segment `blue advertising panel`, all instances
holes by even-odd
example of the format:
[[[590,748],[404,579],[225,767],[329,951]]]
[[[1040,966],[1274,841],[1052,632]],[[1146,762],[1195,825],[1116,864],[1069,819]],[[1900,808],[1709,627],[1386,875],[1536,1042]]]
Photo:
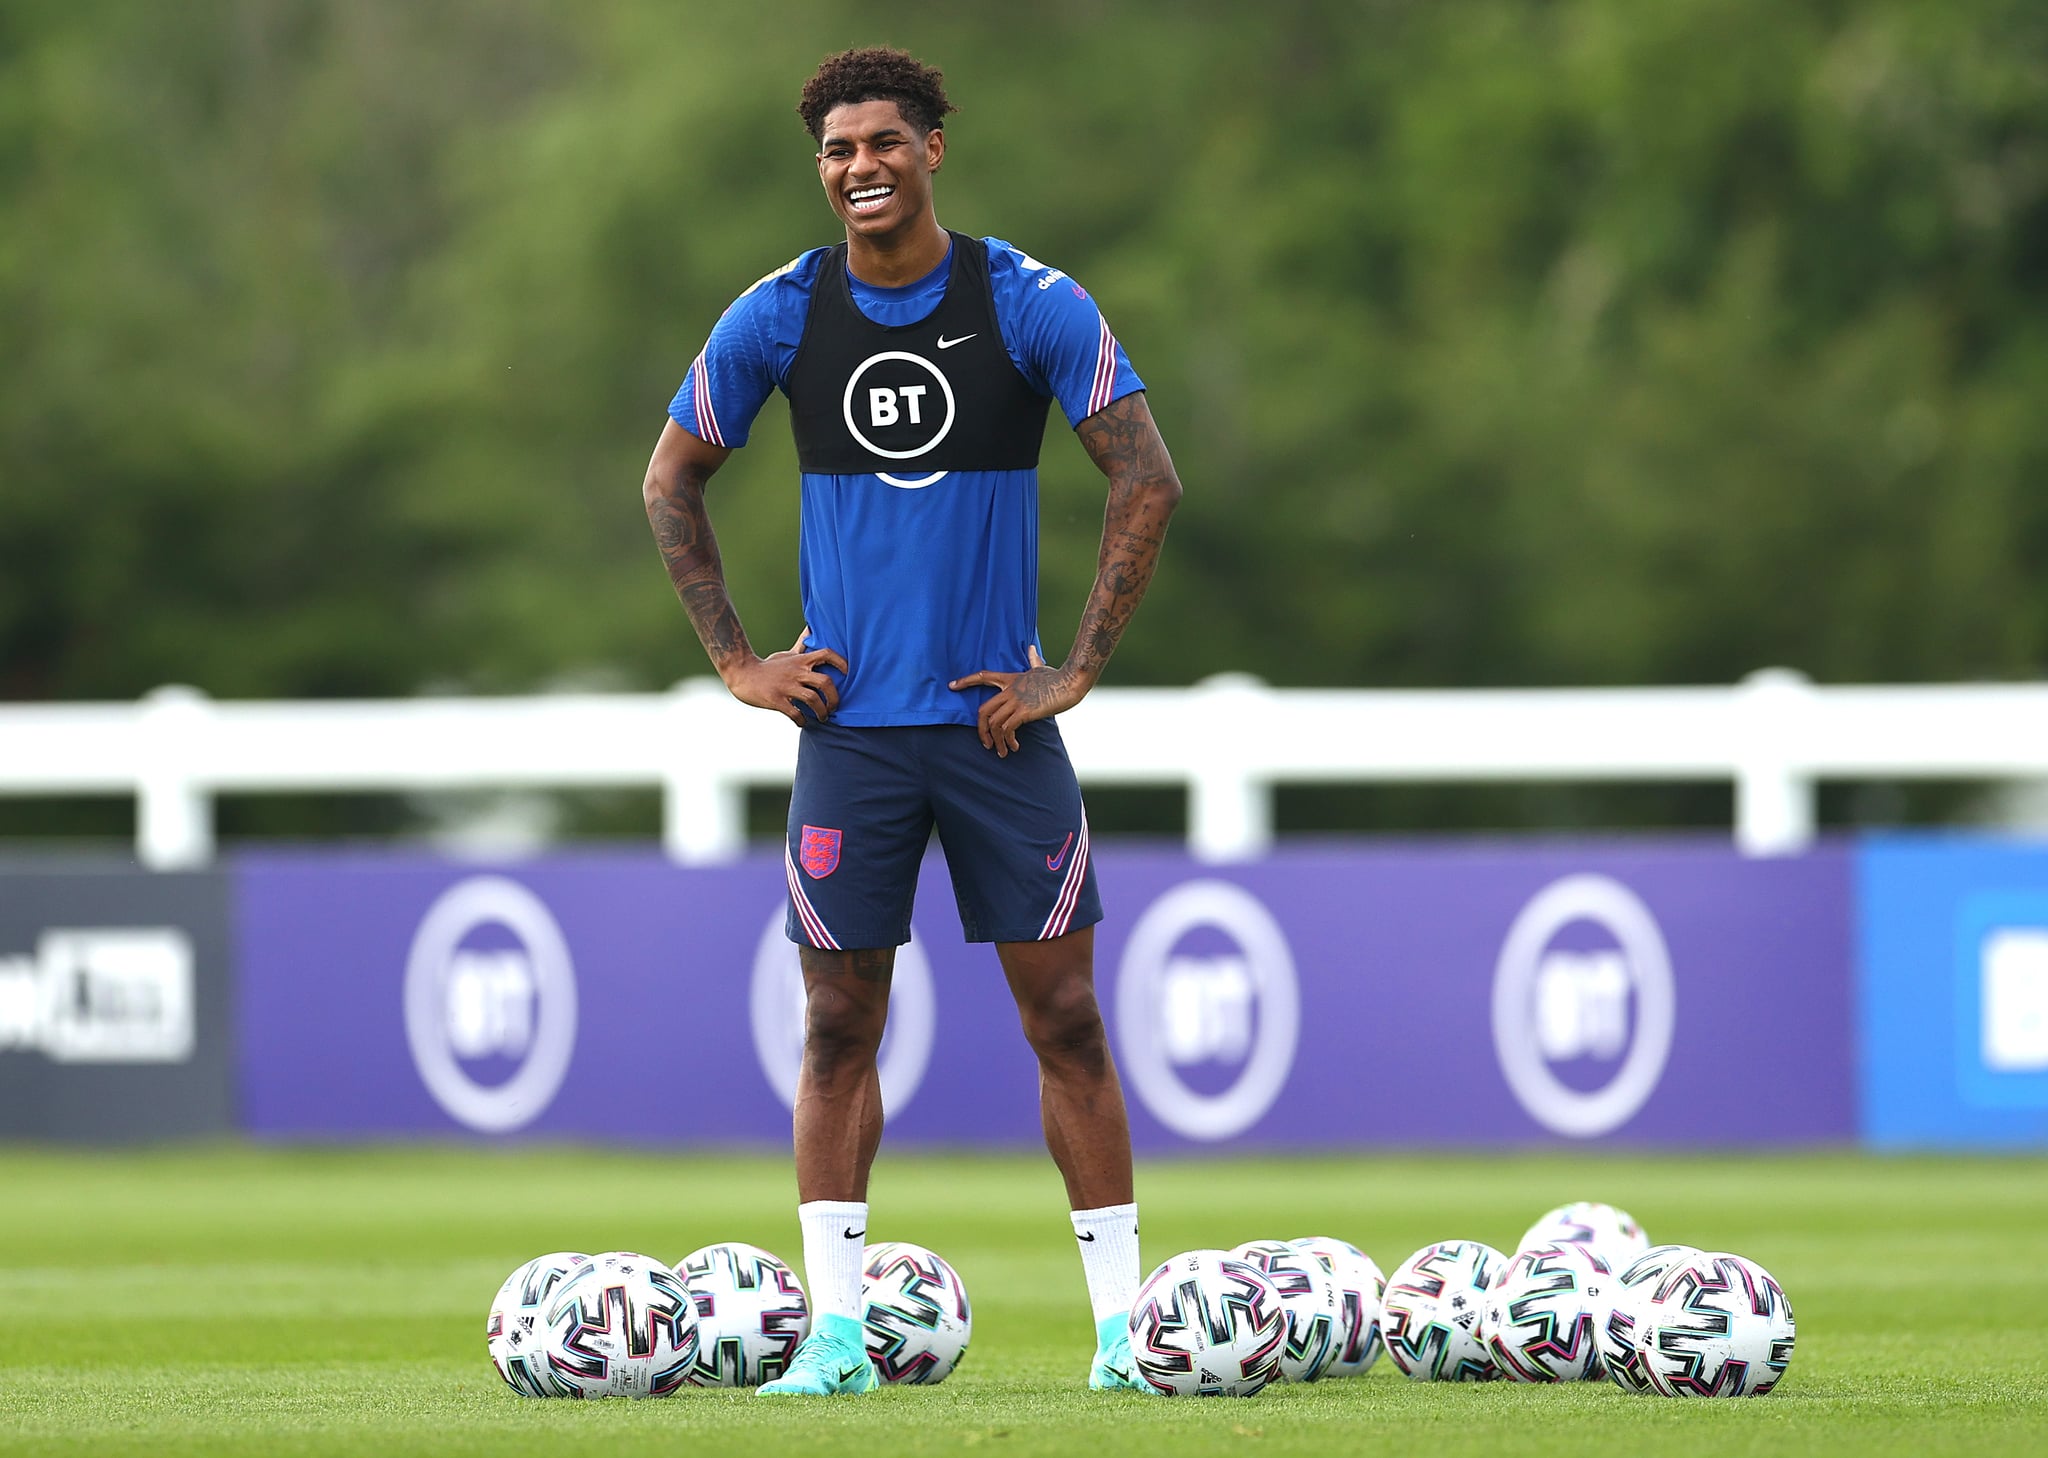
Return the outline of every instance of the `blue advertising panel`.
[[[1867,840],[1858,853],[1861,1073],[1864,1135],[1879,1146],[2048,1144],[2048,847],[1933,836],[1887,836]]]
[[[1855,1131],[1849,854],[1834,846],[1794,859],[1750,860],[1705,842],[1289,847],[1248,866],[1206,867],[1178,851],[1105,848],[1097,860],[1110,917],[1096,931],[1097,983],[1141,1150],[1608,1142],[1669,1147],[1843,1142]],[[779,855],[693,870],[638,851],[556,856],[488,871],[417,856],[302,853],[242,857],[235,870],[241,985],[241,1095],[245,1126],[267,1137],[521,1136],[685,1143],[785,1144],[802,1040],[801,976],[783,929],[786,869]],[[991,948],[962,941],[943,862],[926,863],[909,946],[899,954],[880,1072],[891,1145],[1028,1145],[1040,1141],[1035,1068]]]

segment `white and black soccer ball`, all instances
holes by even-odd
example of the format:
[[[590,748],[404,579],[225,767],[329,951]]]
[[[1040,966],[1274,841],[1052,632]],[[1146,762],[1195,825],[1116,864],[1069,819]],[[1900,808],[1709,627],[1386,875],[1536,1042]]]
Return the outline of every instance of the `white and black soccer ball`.
[[[1675,1264],[1704,1254],[1692,1246],[1669,1244],[1652,1247],[1616,1274],[1609,1313],[1597,1330],[1602,1365],[1609,1379],[1625,1391],[1639,1395],[1651,1391],[1634,1348],[1635,1306],[1653,1290],[1661,1277]]]
[[[1293,1240],[1292,1245],[1315,1255],[1329,1273],[1336,1290],[1339,1312],[1337,1350],[1323,1375],[1327,1378],[1357,1377],[1371,1368],[1381,1353],[1380,1309],[1387,1279],[1373,1260],[1358,1248],[1334,1237],[1310,1237]]]
[[[1481,1339],[1504,1380],[1527,1382],[1564,1382],[1600,1377],[1602,1369],[1597,1336],[1611,1309],[1613,1273],[1603,1259],[1586,1245],[1566,1244],[1521,1251],[1507,1261],[1490,1283],[1480,1328]]]
[[[1780,1284],[1756,1263],[1730,1253],[1707,1253],[1675,1262],[1633,1307],[1633,1345],[1644,1381],[1658,1395],[1681,1397],[1746,1397],[1770,1393],[1787,1370],[1794,1349],[1795,1325],[1791,1306]]]
[[[1280,1355],[1280,1381],[1311,1382],[1321,1379],[1339,1351],[1342,1317],[1336,1287],[1325,1264],[1313,1253],[1279,1240],[1256,1240],[1234,1247],[1230,1254],[1259,1268],[1280,1292],[1289,1330]]]
[[[1496,1249],[1477,1241],[1450,1241],[1424,1246],[1390,1273],[1382,1302],[1381,1332],[1390,1360],[1413,1381],[1494,1381],[1499,1371],[1478,1335],[1489,1286],[1506,1258]]]
[[[699,1337],[695,1303],[685,1283],[664,1263],[637,1252],[613,1251],[592,1257],[558,1286],[545,1318],[548,1368],[562,1395],[590,1399],[609,1397],[669,1397],[684,1386],[697,1357]]]
[[[951,1265],[930,1250],[904,1241],[868,1245],[863,1251],[862,1310],[867,1350],[882,1380],[894,1384],[935,1384],[953,1373],[968,1348],[972,1327],[971,1305],[964,1283]]]
[[[591,1259],[581,1252],[556,1252],[534,1258],[518,1267],[502,1284],[492,1302],[487,1321],[487,1348],[495,1369],[514,1391],[530,1399],[564,1396],[550,1374],[546,1358],[545,1315],[557,1289],[577,1267]]]
[[[1553,1245],[1572,1244],[1588,1246],[1605,1260],[1612,1270],[1619,1271],[1651,1246],[1640,1224],[1626,1211],[1602,1202],[1580,1201],[1558,1207],[1543,1214],[1524,1234],[1516,1248],[1518,1252]]]
[[[1259,1267],[1219,1249],[1183,1252],[1156,1268],[1139,1289],[1130,1317],[1130,1345],[1137,1373],[1152,1391],[1169,1396],[1253,1396],[1279,1378],[1281,1354],[1288,1335],[1288,1321],[1281,1293]]]
[[[696,1307],[699,1332],[698,1356],[688,1380],[692,1385],[712,1387],[753,1387],[782,1376],[794,1351],[810,1330],[809,1308],[803,1287],[792,1268],[772,1253],[751,1244],[732,1242],[705,1246],[684,1257],[673,1269],[689,1288]]]

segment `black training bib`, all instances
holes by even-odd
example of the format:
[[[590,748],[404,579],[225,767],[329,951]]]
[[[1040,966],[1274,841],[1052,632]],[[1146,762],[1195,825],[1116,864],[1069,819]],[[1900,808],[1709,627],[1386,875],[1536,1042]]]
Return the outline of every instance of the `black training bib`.
[[[1033,469],[1037,464],[1050,399],[1033,389],[1009,358],[996,320],[984,242],[954,232],[948,287],[938,309],[916,324],[884,327],[859,312],[845,274],[846,244],[829,249],[820,264],[799,349],[785,384],[800,468],[814,474],[888,473],[926,475],[934,472]]]

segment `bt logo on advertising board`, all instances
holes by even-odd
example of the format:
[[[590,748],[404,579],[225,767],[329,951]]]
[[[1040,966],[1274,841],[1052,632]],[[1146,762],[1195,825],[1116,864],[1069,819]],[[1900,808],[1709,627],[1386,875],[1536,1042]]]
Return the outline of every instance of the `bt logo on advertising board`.
[[[1251,1127],[1273,1107],[1292,1070],[1299,1032],[1299,987],[1291,950],[1277,921],[1257,898],[1233,883],[1204,879],[1179,885],[1155,901],[1136,922],[1119,964],[1116,994],[1116,1024],[1122,1072],[1148,1111],[1164,1125],[1187,1139],[1224,1140]]]
[[[1229,1063],[1242,1062],[1251,1051],[1255,1014],[1256,989],[1250,968],[1240,953],[1202,957],[1176,954],[1170,957],[1162,978],[1163,1037],[1168,1061],[1179,1066],[1210,1060]]]
[[[2020,1074],[2048,1072],[2048,927],[2000,926],[1982,938],[1980,953],[1979,1057],[1983,1068],[1993,1073]]]
[[[778,905],[757,943],[750,988],[750,1020],[755,1049],[763,1074],[785,1107],[794,1108],[805,1033],[805,994],[798,949],[785,935],[785,910]],[[912,941],[898,948],[890,985],[889,1016],[877,1059],[883,1106],[893,1118],[905,1108],[923,1080],[934,1045],[936,1029],[935,985],[928,958],[913,930]]]
[[[478,875],[454,885],[433,902],[415,934],[407,961],[404,989],[405,1030],[417,1070],[433,1099],[456,1121],[482,1132],[508,1132],[528,1125],[549,1106],[564,1081],[573,1055],[577,1021],[577,989],[568,944],[547,906],[528,888],[504,877]]]
[[[1609,1061],[1619,1057],[1628,1044],[1631,980],[1628,961],[1617,948],[1586,952],[1552,949],[1544,953],[1538,967],[1535,985],[1535,1015],[1538,1048],[1546,1060],[1556,1062],[1584,1058]]]
[[[1523,909],[1509,930],[1497,962],[1492,1001],[1493,1037],[1502,1072],[1519,1103],[1538,1123],[1559,1134],[1591,1139],[1622,1126],[1644,1106],[1663,1075],[1675,1028],[1675,987],[1667,946],[1653,916],[1635,892],[1610,877],[1585,874],[1566,877],[1542,889]]]
[[[1979,893],[1964,902],[1957,931],[1954,997],[1956,1024],[1954,1032],[1956,1086],[1967,1104],[1983,1110],[2048,1109],[2048,900],[2037,893]]]

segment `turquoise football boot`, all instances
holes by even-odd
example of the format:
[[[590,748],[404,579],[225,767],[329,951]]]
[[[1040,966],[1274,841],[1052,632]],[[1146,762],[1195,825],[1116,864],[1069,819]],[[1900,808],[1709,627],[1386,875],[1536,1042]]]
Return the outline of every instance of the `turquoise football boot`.
[[[1098,1322],[1098,1344],[1089,1375],[1089,1387],[1096,1390],[1149,1390],[1137,1375],[1129,1343],[1129,1313],[1117,1313]]]
[[[881,1382],[865,1347],[863,1326],[857,1319],[835,1315],[822,1316],[810,1336],[799,1345],[782,1377],[758,1387],[757,1395],[794,1396],[823,1396],[866,1393],[876,1390]]]

